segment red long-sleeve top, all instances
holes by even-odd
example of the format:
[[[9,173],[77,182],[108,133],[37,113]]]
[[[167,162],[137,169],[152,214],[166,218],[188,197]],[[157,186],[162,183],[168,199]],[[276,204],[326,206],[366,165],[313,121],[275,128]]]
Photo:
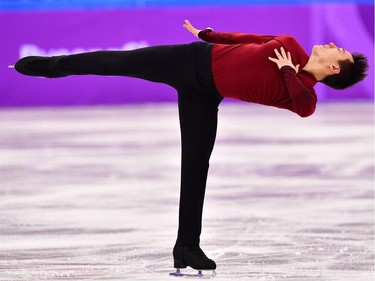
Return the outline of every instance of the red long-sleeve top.
[[[276,36],[239,33],[215,32],[210,29],[205,29],[199,33],[199,38],[207,42],[214,43],[212,51],[212,73],[215,84],[219,92],[223,97],[236,99],[286,109],[296,113],[302,117],[307,117],[314,113],[317,101],[317,97],[313,88],[317,81],[314,76],[307,72],[302,70],[308,61],[309,57],[305,51],[295,38],[286,35]],[[300,65],[298,74],[292,67],[284,66],[279,70],[276,64],[268,59],[268,57],[275,57],[274,48],[279,50],[282,47],[291,54],[293,65]]]

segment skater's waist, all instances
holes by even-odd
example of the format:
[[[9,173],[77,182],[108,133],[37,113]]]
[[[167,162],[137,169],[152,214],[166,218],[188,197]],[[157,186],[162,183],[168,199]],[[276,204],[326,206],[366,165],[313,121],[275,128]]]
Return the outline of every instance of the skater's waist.
[[[197,76],[201,83],[206,89],[208,91],[212,93],[215,97],[221,101],[223,98],[218,91],[216,87],[213,79],[211,63],[212,52],[213,44],[205,42],[193,42],[192,45],[194,49],[195,65],[195,69]]]

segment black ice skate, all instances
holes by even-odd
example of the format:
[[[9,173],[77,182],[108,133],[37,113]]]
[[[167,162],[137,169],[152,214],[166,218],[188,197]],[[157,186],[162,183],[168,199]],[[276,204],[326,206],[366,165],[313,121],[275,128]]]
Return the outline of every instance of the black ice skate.
[[[174,264],[175,269],[176,267],[176,272],[170,274],[171,276],[182,277],[191,277],[208,278],[212,278],[216,276],[215,270],[216,268],[216,263],[212,260],[207,257],[199,246],[181,246],[176,244],[173,250]],[[198,274],[190,274],[182,273],[181,269],[185,268],[188,266],[196,270],[198,270]],[[204,270],[211,270],[213,273],[206,275],[201,272]]]
[[[30,56],[21,59],[17,61],[14,67],[16,71],[24,75],[33,76],[38,76],[50,78],[54,78],[63,77],[67,76],[67,74],[63,72],[56,70],[56,66],[58,61],[62,56],[54,57],[48,57]]]

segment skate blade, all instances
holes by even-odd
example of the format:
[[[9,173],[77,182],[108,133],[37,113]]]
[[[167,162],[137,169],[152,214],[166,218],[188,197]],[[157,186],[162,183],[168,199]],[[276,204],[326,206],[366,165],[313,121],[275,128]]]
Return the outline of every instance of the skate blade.
[[[181,269],[176,269],[176,272],[170,273],[168,274],[171,276],[178,277],[191,278],[208,279],[214,278],[216,275],[216,274],[215,270],[212,270],[211,274],[204,274],[203,275],[202,270],[198,270],[198,273],[194,274],[183,273],[179,270]]]
[[[13,69],[16,67],[13,65],[8,65],[8,68]]]

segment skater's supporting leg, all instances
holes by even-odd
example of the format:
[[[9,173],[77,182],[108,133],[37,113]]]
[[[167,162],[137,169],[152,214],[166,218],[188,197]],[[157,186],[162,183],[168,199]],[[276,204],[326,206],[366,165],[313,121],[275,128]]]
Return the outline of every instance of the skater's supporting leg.
[[[175,268],[184,268],[188,266],[198,269],[215,269],[216,265],[214,261],[206,257],[204,253],[199,246],[202,223],[202,214],[210,156],[212,152],[216,136],[218,106],[223,99],[217,91],[212,78],[210,57],[210,50],[211,46],[203,45],[197,45],[195,51],[196,79],[190,80],[192,83],[185,83],[184,87],[179,88],[178,102],[182,142],[181,190],[180,195],[179,227],[177,240],[173,252]]]
[[[217,124],[217,116],[219,100],[209,97],[200,95],[194,96],[188,93],[183,93],[179,92],[179,100],[178,98],[181,133],[182,137],[182,155],[181,182],[178,237],[176,244],[173,251],[174,261],[175,268],[184,268],[187,266],[197,269],[216,269],[215,262],[207,258],[204,253],[199,247],[202,221],[202,215],[210,155],[213,149],[216,136]]]
[[[216,136],[218,104],[210,99],[187,97],[180,93],[179,96],[179,110],[182,141],[182,158],[181,181],[180,208],[179,221],[178,242],[183,245],[190,246],[199,245],[199,238],[201,231],[202,214],[206,183],[209,166],[209,160],[213,149]]]

